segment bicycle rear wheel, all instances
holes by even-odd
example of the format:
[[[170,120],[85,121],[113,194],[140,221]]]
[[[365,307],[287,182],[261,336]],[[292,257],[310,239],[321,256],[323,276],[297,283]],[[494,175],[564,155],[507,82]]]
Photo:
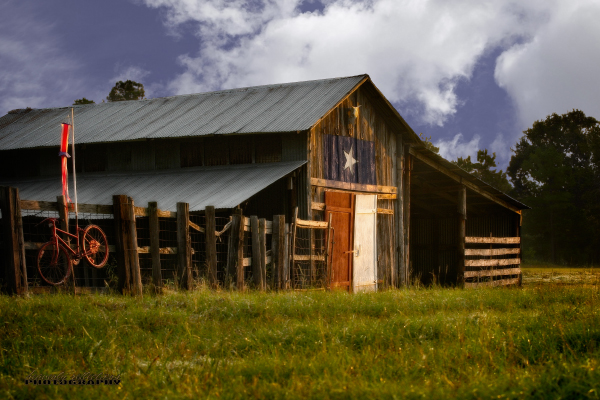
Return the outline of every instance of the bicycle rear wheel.
[[[66,250],[61,245],[57,245],[54,241],[51,241],[46,243],[40,248],[37,259],[37,267],[41,277],[47,283],[55,286],[64,283],[70,275],[72,270],[71,260]]]
[[[84,229],[83,236],[83,246],[84,256],[90,265],[96,268],[103,268],[107,261],[109,254],[109,249],[106,236],[99,226],[91,224]]]

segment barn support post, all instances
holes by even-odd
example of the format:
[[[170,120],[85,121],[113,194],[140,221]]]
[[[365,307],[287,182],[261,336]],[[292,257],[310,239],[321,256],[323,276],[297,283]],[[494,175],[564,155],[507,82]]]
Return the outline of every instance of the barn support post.
[[[412,160],[412,156],[409,154],[410,146],[407,145],[404,150],[404,165],[403,198],[403,210],[404,244],[403,248],[404,252],[403,257],[403,268],[401,280],[404,286],[408,286],[410,283],[410,229],[411,219],[410,215],[411,211],[411,180]]]
[[[392,287],[407,285],[404,279],[406,268],[404,254],[405,243],[404,234],[404,188],[403,184],[404,180],[404,162],[405,164],[402,136],[397,134],[396,143],[396,158],[395,162],[396,170],[396,181],[397,193],[394,216],[396,229],[395,242],[397,264],[396,268],[392,268],[392,274],[390,278]]]
[[[464,287],[465,263],[465,247],[466,225],[467,212],[466,195],[466,187],[462,186],[458,192],[458,257],[457,280],[457,285],[463,287]]]
[[[0,223],[4,239],[4,243],[0,244],[0,277],[3,281],[1,286],[2,292],[21,295],[27,293],[28,289],[22,219],[20,205],[20,200],[18,188],[4,186],[0,188]]]
[[[137,235],[135,223],[135,217],[133,199],[124,195],[114,195],[113,202],[115,224],[117,263],[118,289],[125,294],[142,295],[142,290],[141,277],[139,267],[139,262],[137,250]]]
[[[150,250],[152,262],[152,273],[153,283],[156,291],[160,293],[162,286],[162,276],[160,256],[159,225],[158,209],[157,202],[148,202],[148,209],[149,227],[150,235]]]
[[[218,287],[217,274],[217,262],[216,239],[216,219],[214,206],[205,206],[205,216],[206,226],[205,230],[206,252],[206,260],[208,268],[208,280],[211,288],[215,289]]]
[[[190,291],[192,287],[191,260],[191,242],[189,228],[189,203],[179,202],[177,204],[177,238],[178,246],[177,250],[178,256],[178,277],[180,287]]]

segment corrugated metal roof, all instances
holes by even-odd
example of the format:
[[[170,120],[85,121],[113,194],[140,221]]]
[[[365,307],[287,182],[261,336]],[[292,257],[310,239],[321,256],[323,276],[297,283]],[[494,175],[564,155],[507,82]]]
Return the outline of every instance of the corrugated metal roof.
[[[428,149],[423,145],[415,146],[417,151],[423,155],[439,163],[452,172],[457,174],[462,178],[469,181],[477,186],[481,189],[521,210],[530,209],[530,207],[513,198],[496,188],[471,174],[458,166],[432,151]]]
[[[92,105],[74,106],[76,142],[81,144],[142,139],[197,136],[213,134],[289,132],[309,129],[368,75],[252,87],[239,89],[134,101],[127,101]],[[60,108],[21,110],[0,118],[0,150],[49,146],[56,146],[59,141],[59,126],[61,122],[68,122],[71,107]]]
[[[219,209],[233,208],[276,181],[303,165],[306,161],[275,163],[231,165],[224,166],[185,168],[170,170],[104,174],[77,174],[78,202],[86,204],[112,204],[112,195],[119,194],[131,196],[137,206],[146,206],[149,201],[156,201],[161,210],[176,211],[176,202],[188,202],[191,211],[203,210],[208,205],[212,205]],[[54,177],[0,182],[0,186],[5,185],[19,188],[20,198],[24,200],[56,201],[56,196],[61,194],[61,183],[59,177]]]

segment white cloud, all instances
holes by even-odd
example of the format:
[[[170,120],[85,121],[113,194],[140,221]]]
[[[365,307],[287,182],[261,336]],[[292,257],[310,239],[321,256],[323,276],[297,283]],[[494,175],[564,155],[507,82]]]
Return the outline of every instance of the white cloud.
[[[122,81],[131,80],[138,82],[143,80],[147,76],[151,73],[150,72],[138,66],[134,66],[130,66],[124,67],[117,66],[117,74],[113,77],[109,79],[110,84],[113,85],[118,81]]]
[[[71,104],[73,100],[70,94],[74,89],[82,86],[82,81],[72,75],[80,66],[76,60],[71,59],[61,47],[59,42],[53,34],[52,25],[44,23],[35,17],[35,12],[24,4],[16,2],[9,1],[0,4],[0,15],[11,15],[11,18],[3,18],[0,27],[0,91],[0,115],[4,115],[8,111],[12,109],[30,107],[34,108],[55,106]]]
[[[170,82],[171,92],[182,93],[369,73],[377,85],[390,100],[401,107],[418,102],[422,121],[440,125],[461,105],[454,89],[460,80],[469,78],[478,59],[486,52],[498,46],[510,45],[516,40],[526,40],[546,18],[547,9],[554,1],[485,0],[476,2],[467,0],[373,0],[369,1],[327,0],[322,12],[302,13],[298,10],[302,0],[255,0],[142,0],[147,6],[166,10],[166,25],[172,30],[185,23],[196,23],[201,44],[198,55],[182,55],[179,60],[185,71]]]
[[[547,23],[537,31],[531,40],[521,45],[511,47],[498,58],[495,73],[496,82],[507,91],[516,103],[522,127],[530,127],[535,120],[543,119],[551,113],[563,114],[575,108],[580,109],[588,115],[600,118],[600,75],[598,71],[600,63],[600,3],[596,0],[578,0],[561,2],[553,8]]]
[[[468,142],[464,141],[463,135],[459,133],[455,135],[452,140],[440,140],[435,143],[435,146],[440,148],[440,155],[448,160],[455,160],[459,157],[465,158],[470,155],[474,162],[477,158],[477,152],[480,148],[479,145],[480,139],[480,135],[474,135],[472,139]]]

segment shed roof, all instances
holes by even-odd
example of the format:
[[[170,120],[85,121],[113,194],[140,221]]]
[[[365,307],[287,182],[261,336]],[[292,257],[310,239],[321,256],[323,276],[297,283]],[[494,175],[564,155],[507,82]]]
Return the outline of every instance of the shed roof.
[[[185,168],[169,170],[119,173],[99,173],[77,174],[78,202],[86,204],[112,204],[112,194],[121,194],[130,196],[139,204],[144,205],[151,201],[156,201],[160,210],[175,211],[177,202],[182,201],[188,202],[190,211],[204,210],[207,205],[211,205],[218,209],[232,209],[276,181],[302,166],[306,161],[289,162]],[[0,186],[4,185],[18,187],[21,200],[56,201],[56,196],[61,190],[60,179],[56,177],[46,178],[25,179],[0,182]]]
[[[296,132],[309,129],[341,100],[362,82],[369,79],[367,74],[348,77],[279,84],[134,101],[127,101],[74,106],[76,142],[80,144],[158,138],[199,136],[212,134]],[[60,123],[69,121],[71,107],[15,110],[0,118],[0,150],[52,146],[56,146],[58,142],[58,127]]]

